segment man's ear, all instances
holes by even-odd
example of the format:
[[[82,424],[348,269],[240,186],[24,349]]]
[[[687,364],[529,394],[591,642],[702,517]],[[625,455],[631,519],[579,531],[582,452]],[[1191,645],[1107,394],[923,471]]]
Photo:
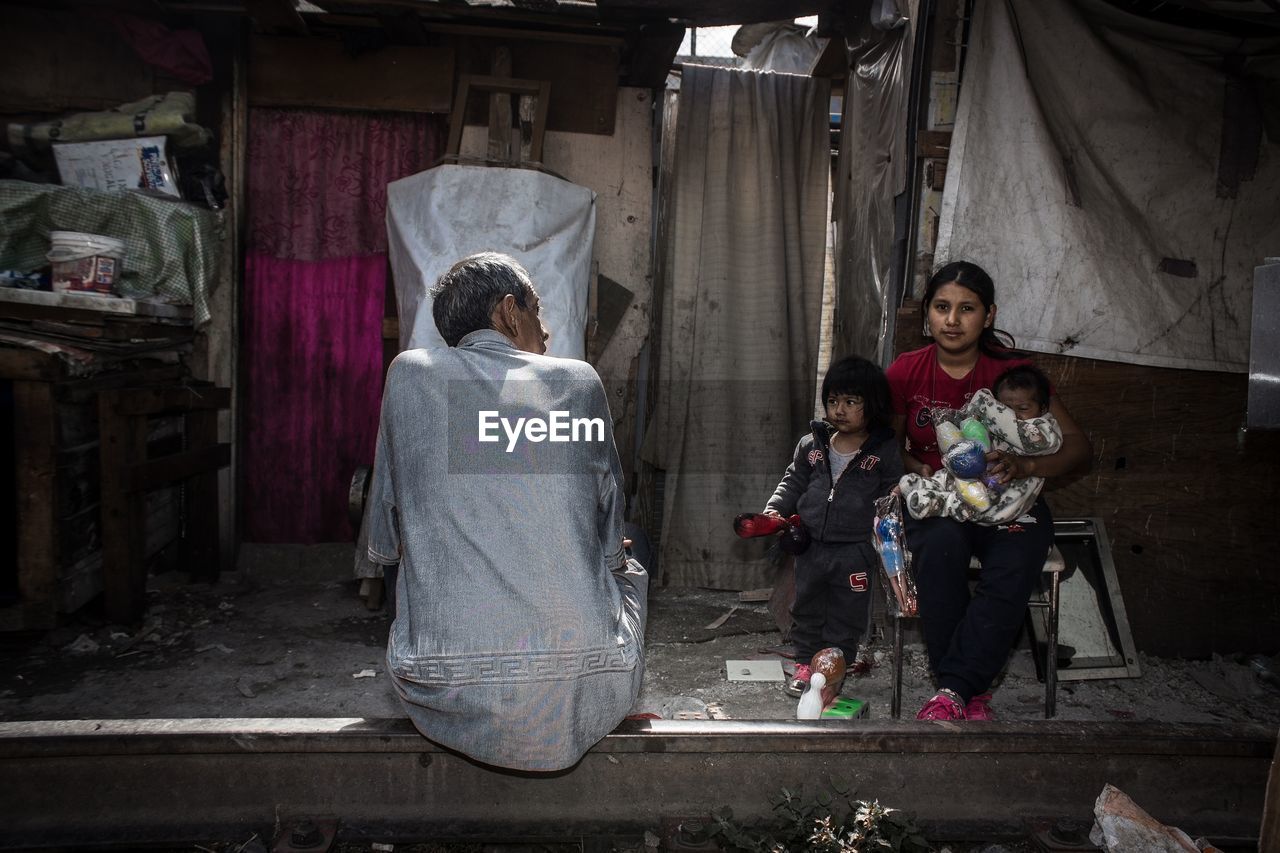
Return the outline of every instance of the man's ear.
[[[515,313],[516,306],[515,297],[511,294],[506,294],[495,308],[491,321],[497,330],[505,334],[514,332],[516,328]]]

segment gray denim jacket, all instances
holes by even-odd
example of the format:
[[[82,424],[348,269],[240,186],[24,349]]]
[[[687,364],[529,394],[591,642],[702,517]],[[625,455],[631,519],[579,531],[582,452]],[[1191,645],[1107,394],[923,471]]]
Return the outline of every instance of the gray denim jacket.
[[[467,334],[455,349],[405,351],[392,363],[385,388],[368,517],[369,559],[386,565],[398,563],[395,616],[387,654],[388,667],[412,721],[430,739],[489,764],[525,770],[556,770],[569,766],[626,716],[641,686],[647,575],[622,549],[623,498],[622,477],[603,385],[586,362],[525,353],[494,330]]]

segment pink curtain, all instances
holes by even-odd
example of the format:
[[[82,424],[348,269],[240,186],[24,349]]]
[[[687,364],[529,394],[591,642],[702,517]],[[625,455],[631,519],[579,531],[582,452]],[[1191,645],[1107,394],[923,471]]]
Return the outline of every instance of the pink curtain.
[[[255,109],[250,114],[247,247],[242,324],[246,395],[243,471],[244,538],[248,541],[308,543],[349,540],[354,536],[347,518],[348,484],[356,466],[372,463],[382,386],[382,320],[387,271],[385,213],[387,183],[427,168],[442,151],[445,129],[442,117]]]

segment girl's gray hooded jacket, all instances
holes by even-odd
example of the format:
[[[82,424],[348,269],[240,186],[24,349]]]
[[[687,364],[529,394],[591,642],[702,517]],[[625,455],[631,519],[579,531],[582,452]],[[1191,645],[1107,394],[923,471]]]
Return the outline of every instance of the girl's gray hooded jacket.
[[[814,540],[832,543],[862,542],[871,538],[875,510],[873,500],[888,493],[905,472],[896,438],[891,428],[874,428],[837,481],[833,482],[829,462],[831,427],[823,421],[815,420],[811,422],[811,432],[798,442],[792,461],[766,507],[785,517],[795,513],[800,515]]]

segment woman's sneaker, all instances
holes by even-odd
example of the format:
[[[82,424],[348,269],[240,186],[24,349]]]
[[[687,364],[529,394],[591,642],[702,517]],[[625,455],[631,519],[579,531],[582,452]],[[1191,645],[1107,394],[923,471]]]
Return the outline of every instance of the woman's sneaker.
[[[989,704],[992,698],[992,693],[984,693],[971,698],[965,708],[965,718],[969,720],[984,721],[994,721],[996,718]]]
[[[792,696],[801,697],[808,687],[812,676],[812,671],[810,665],[806,664],[797,664],[794,675],[787,683],[785,687],[785,692]]]
[[[966,720],[966,712],[956,699],[941,692],[929,699],[917,715],[916,720]]]

